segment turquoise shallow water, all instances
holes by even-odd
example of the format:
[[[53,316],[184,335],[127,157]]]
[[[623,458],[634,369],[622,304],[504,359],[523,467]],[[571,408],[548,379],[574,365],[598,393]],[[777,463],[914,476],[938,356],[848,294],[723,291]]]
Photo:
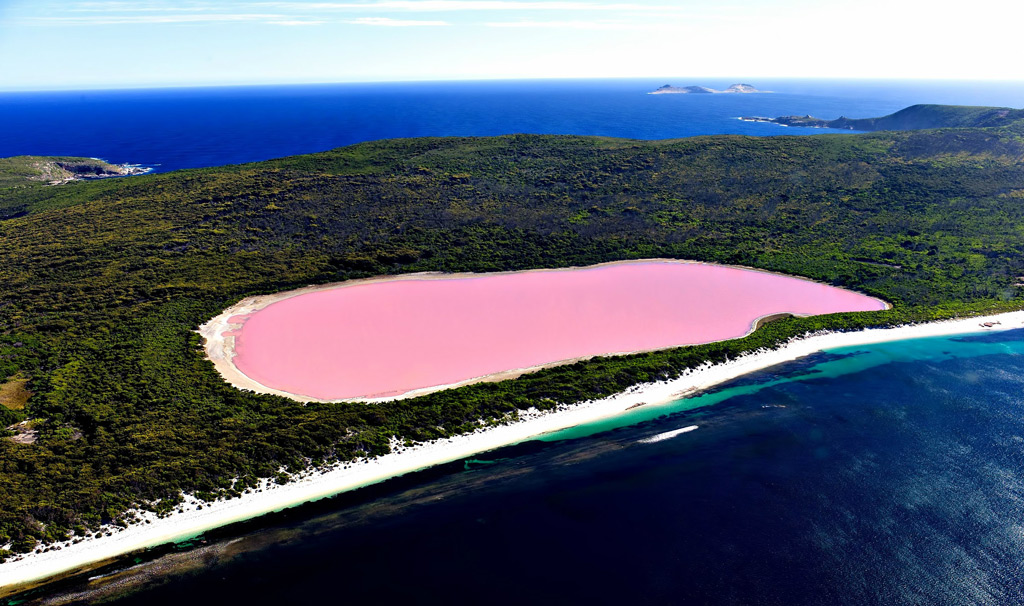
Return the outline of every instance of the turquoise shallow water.
[[[739,379],[712,392],[656,409],[641,408],[624,417],[505,448],[211,534],[187,547],[124,571],[111,591],[125,604],[233,603],[268,604],[333,602],[342,591],[346,600],[423,604],[622,603],[645,604],[857,604],[1024,605],[1021,577],[1024,545],[1024,329],[1004,332],[916,340],[831,350]],[[97,599],[97,582],[63,588],[78,599]],[[699,429],[654,442],[649,439],[696,425]],[[106,572],[136,565],[133,559]]]
[[[773,369],[743,377],[702,394],[661,405],[641,407],[614,417],[546,434],[537,439],[548,441],[575,439],[649,421],[672,414],[714,405],[733,397],[755,394],[763,389],[795,381],[834,378],[854,373],[863,372],[884,364],[903,362],[933,363],[951,359],[1003,354],[1024,354],[1024,340],[1017,340],[1014,336],[1019,330],[1009,333],[986,333],[896,341],[866,346],[845,347],[825,350],[823,354],[783,365],[784,374],[776,375]]]

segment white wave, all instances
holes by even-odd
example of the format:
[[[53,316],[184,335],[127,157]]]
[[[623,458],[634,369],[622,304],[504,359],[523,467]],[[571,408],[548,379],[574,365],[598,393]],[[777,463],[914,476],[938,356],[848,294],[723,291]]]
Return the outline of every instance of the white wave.
[[[673,438],[679,435],[698,429],[698,426],[694,425],[658,434],[654,436],[638,440],[638,443],[650,444]]]

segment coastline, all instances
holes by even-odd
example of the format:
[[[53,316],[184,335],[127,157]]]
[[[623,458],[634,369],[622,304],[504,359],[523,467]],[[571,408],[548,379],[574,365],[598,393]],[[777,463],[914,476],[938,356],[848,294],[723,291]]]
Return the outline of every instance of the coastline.
[[[618,415],[642,402],[647,406],[663,405],[744,375],[827,349],[909,339],[1014,329],[1024,327],[1024,311],[850,332],[822,332],[791,341],[774,350],[759,350],[721,364],[700,366],[673,380],[640,385],[610,397],[544,413],[532,410],[520,413],[520,421],[407,448],[396,445],[392,453],[377,458],[336,465],[328,469],[303,472],[282,486],[265,481],[258,491],[250,491],[239,498],[206,503],[187,497],[181,512],[159,518],[148,512],[138,513],[139,521],[122,528],[103,528],[111,534],[52,545],[0,564],[0,588],[22,585],[63,574],[84,571],[125,553],[189,538],[207,530],[376,483],[398,476],[534,438],[543,434]]]
[[[223,379],[235,388],[284,397],[303,403],[316,402],[323,403],[344,402],[377,403],[413,398],[435,392],[483,382],[495,382],[513,379],[525,374],[590,359],[593,354],[542,363],[526,367],[509,369],[452,383],[428,386],[395,394],[326,400],[270,387],[247,375],[234,364],[236,331],[240,330],[243,322],[233,322],[233,318],[252,314],[281,301],[315,292],[388,282],[412,280],[450,280],[543,272],[562,272],[587,270],[618,265],[644,263],[689,264],[712,266],[767,274],[821,284],[825,283],[798,276],[750,267],[680,259],[651,258],[607,262],[594,265],[481,273],[463,272],[459,273],[425,272],[384,276],[309,286],[271,294],[248,297],[229,307],[199,327],[198,333],[202,336],[206,355]],[[802,317],[806,315],[778,309],[754,318],[745,333],[732,336],[729,340],[747,337],[763,324],[779,317],[789,316]],[[601,357],[623,356],[660,350],[643,349],[632,351],[604,352]],[[703,344],[699,343],[679,343],[664,349]],[[873,297],[869,297],[881,302],[886,310],[892,307],[889,302]],[[827,285],[844,291],[855,292],[844,288]]]

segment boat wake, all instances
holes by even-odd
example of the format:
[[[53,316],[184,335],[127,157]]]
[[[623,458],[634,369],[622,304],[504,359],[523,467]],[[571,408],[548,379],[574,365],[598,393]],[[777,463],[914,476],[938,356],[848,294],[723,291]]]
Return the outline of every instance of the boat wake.
[[[688,426],[683,428],[662,433],[646,438],[638,440],[638,443],[650,444],[670,439],[682,434],[690,432],[698,429],[698,426],[694,425],[692,426]]]

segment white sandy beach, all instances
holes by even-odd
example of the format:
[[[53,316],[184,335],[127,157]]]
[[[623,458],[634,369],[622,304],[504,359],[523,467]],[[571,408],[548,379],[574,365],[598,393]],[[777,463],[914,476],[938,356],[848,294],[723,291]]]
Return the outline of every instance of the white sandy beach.
[[[376,459],[337,466],[327,471],[307,473],[284,485],[272,485],[236,499],[206,504],[190,499],[184,511],[159,519],[151,514],[142,515],[143,521],[119,530],[110,528],[111,534],[53,546],[0,565],[0,587],[24,583],[66,572],[128,552],[186,538],[210,529],[385,480],[389,478],[530,439],[539,435],[620,414],[639,403],[656,406],[741,376],[826,349],[906,339],[1018,328],[1024,326],[1024,310],[991,316],[843,333],[822,333],[793,341],[776,350],[755,352],[722,364],[704,366],[674,380],[641,385],[615,396],[544,414],[529,412],[518,422],[396,451]],[[998,323],[990,328],[982,327],[987,322]]]

